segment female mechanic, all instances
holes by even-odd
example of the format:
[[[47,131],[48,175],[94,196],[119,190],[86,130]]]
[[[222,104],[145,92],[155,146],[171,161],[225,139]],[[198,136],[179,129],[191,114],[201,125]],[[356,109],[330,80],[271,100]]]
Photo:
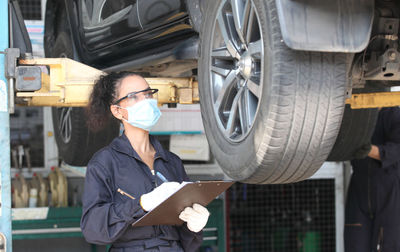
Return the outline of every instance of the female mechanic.
[[[81,227],[84,237],[89,243],[100,244],[111,244],[110,252],[150,251],[196,251],[202,243],[202,230],[208,221],[209,213],[206,208],[198,204],[185,208],[179,216],[185,223],[180,226],[157,225],[153,226],[132,227],[131,224],[155,207],[176,190],[181,182],[188,180],[180,158],[174,154],[162,148],[161,144],[148,133],[162,115],[153,96],[158,90],[150,88],[145,79],[138,75],[130,72],[115,72],[101,76],[95,84],[92,91],[87,109],[88,121],[88,127],[93,130],[100,130],[113,117],[121,121],[124,127],[124,131],[122,135],[116,138],[108,145],[94,154],[87,167],[83,197],[82,195],[83,211],[81,222]]]

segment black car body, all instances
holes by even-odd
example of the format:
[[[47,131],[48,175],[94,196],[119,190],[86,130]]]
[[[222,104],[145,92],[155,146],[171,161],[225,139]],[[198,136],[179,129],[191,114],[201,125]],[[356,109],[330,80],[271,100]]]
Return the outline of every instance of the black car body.
[[[174,61],[181,63],[196,60],[198,56],[198,33],[194,30],[188,12],[188,5],[185,0],[169,0],[161,1],[157,0],[133,1],[75,0],[71,1],[48,1],[46,16],[45,45],[46,55],[49,55],[52,47],[55,43],[57,30],[66,30],[71,36],[71,41],[74,46],[74,58],[82,62],[100,69],[117,70],[128,70],[150,67],[142,70],[160,72],[164,71],[168,62]]]
[[[325,160],[340,161],[352,159],[352,154],[368,141],[372,133],[377,115],[377,108],[355,110],[346,105],[346,99],[353,93],[381,92],[400,82],[399,22],[400,18],[400,4],[393,0],[309,0],[305,1],[277,0],[47,0],[45,23],[45,57],[69,57],[105,71],[131,70],[146,76],[193,77],[198,78],[201,111],[206,135],[213,155],[225,173],[233,179],[251,183],[286,183],[299,181],[309,177],[317,171]],[[92,154],[112,139],[120,131],[118,125],[111,125],[104,132],[94,133],[85,128],[83,111],[78,108],[68,109],[61,108],[53,110],[55,133],[61,157],[68,163],[84,166]]]

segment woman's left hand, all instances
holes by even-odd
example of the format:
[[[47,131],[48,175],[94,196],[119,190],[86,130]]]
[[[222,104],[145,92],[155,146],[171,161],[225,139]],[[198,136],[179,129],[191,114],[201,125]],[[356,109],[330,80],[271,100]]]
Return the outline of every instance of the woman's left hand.
[[[202,230],[205,226],[207,223],[210,214],[208,210],[204,207],[199,204],[195,203],[192,207],[187,207],[180,213],[179,218],[184,221],[187,222],[187,226],[190,231],[194,232],[198,232]]]

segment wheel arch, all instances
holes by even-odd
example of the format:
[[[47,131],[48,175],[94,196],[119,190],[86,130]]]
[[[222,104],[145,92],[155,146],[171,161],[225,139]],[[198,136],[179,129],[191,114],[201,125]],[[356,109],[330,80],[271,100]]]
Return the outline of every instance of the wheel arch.
[[[278,12],[278,16],[283,39],[285,43],[289,48],[297,50],[332,52],[360,52],[368,45],[372,28],[374,13],[374,0],[331,0],[327,1],[313,0],[301,0],[297,1],[287,0],[275,0]]]
[[[196,32],[200,33],[200,29],[202,21],[203,21],[203,17],[202,13],[204,12],[205,8],[206,1],[204,0],[185,0],[187,10],[192,24],[193,28]]]

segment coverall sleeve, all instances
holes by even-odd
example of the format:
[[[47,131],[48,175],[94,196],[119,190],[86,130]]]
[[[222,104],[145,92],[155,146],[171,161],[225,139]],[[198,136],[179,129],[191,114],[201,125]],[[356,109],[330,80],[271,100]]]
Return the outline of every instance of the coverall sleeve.
[[[203,232],[201,231],[197,233],[191,231],[187,228],[187,224],[185,222],[183,225],[179,227],[179,232],[181,244],[185,252],[186,251],[195,251],[201,246],[203,239]],[[182,173],[183,181],[190,181],[185,171],[181,160],[179,158],[179,163],[180,171],[181,175]]]
[[[386,118],[385,121],[389,121],[390,123],[389,129],[387,133],[386,132],[388,141],[381,145],[378,145],[382,168],[385,169],[395,164],[400,164],[400,110],[396,109],[391,113],[389,114],[390,118]]]
[[[87,242],[91,243],[104,245],[112,243],[120,237],[128,227],[131,224],[139,217],[144,216],[144,211],[140,206],[138,199],[124,201],[120,203],[113,202],[113,194],[109,175],[104,167],[98,163],[89,163],[87,169],[82,200],[83,206],[83,211],[81,221],[81,226],[82,232]]]

